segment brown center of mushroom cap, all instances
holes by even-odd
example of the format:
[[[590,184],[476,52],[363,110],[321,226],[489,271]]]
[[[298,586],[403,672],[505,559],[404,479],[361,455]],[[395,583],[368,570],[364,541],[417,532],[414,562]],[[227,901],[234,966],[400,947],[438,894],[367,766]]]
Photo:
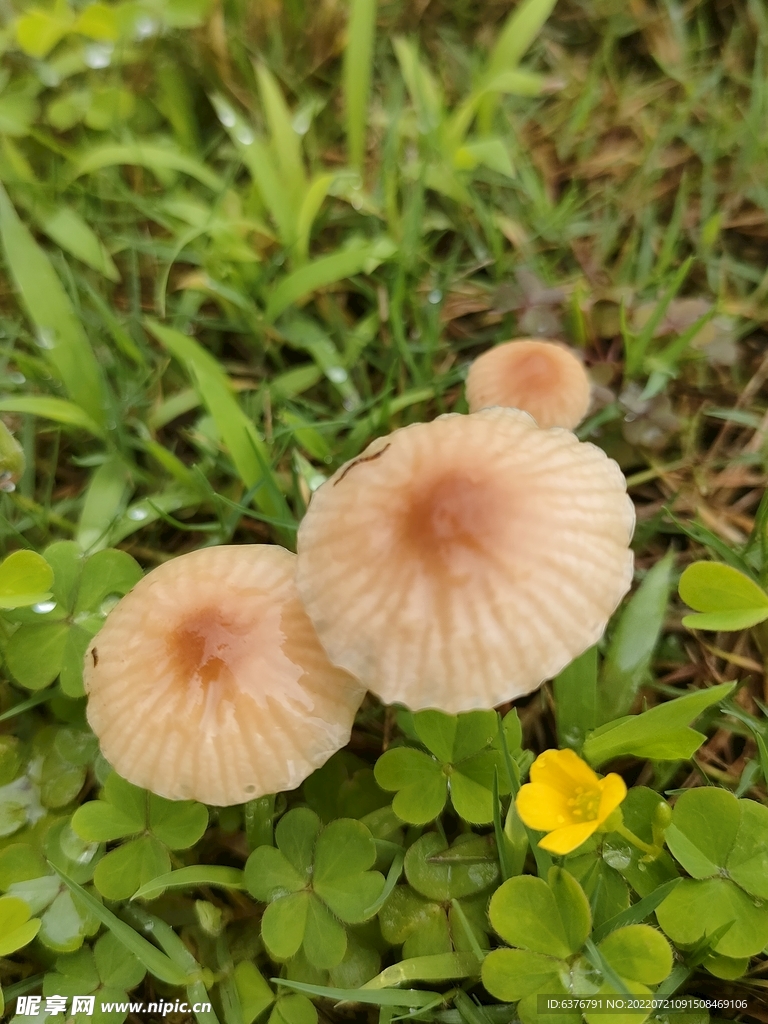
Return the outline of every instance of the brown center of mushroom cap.
[[[447,571],[450,575],[463,574],[469,563],[487,555],[499,533],[503,518],[508,518],[512,509],[491,480],[465,470],[453,469],[431,478],[417,488],[404,510],[401,535],[406,548],[431,572]]]
[[[201,689],[207,696],[207,700],[234,700],[238,693],[248,692],[261,705],[266,695],[278,699],[290,696],[305,704],[311,702],[296,684],[303,674],[303,670],[294,658],[282,626],[282,612],[280,607],[265,608],[261,594],[256,605],[244,590],[238,594],[240,601],[231,607],[214,606],[201,608],[183,617],[167,634],[166,647],[174,672],[176,685],[192,690]]]
[[[247,625],[237,622],[217,608],[204,608],[195,614],[185,619],[168,634],[167,645],[181,676],[189,680],[196,680],[206,687],[213,682],[233,684],[233,663],[240,660],[247,642],[245,636]]]
[[[529,351],[522,353],[513,352],[509,354],[515,357],[510,360],[509,372],[512,378],[511,383],[520,394],[531,396],[542,393],[557,385],[560,375],[557,360],[540,351]]]

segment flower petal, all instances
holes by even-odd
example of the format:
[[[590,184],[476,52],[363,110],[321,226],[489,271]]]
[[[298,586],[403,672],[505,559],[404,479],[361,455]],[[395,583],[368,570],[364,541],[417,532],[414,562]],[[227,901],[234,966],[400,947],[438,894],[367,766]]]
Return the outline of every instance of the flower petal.
[[[611,773],[600,781],[601,796],[596,825],[602,824],[609,816],[623,801],[628,793],[624,780],[617,773]]]
[[[531,782],[544,785],[571,796],[576,786],[598,790],[600,780],[593,770],[572,750],[567,748],[560,750],[554,749],[546,750],[534,761],[530,771]]]
[[[539,847],[553,853],[563,855],[568,854],[580,846],[596,831],[597,821],[570,825],[555,830],[538,842]]]
[[[549,786],[536,783],[529,783],[521,787],[516,799],[516,807],[521,819],[528,827],[542,831],[550,831],[574,823],[573,808],[567,804],[567,795]]]

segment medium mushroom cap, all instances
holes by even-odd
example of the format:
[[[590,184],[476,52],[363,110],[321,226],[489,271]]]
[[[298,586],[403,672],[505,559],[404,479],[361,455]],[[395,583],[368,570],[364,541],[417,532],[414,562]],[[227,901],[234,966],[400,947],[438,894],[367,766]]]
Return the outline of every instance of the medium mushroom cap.
[[[582,364],[570,349],[556,342],[528,339],[520,339],[495,346],[479,357],[470,367],[466,383],[466,392],[470,413],[494,406],[517,408],[530,413],[541,428],[556,426],[574,429],[588,412],[591,398],[591,384]]]
[[[85,654],[85,687],[89,697],[87,716],[106,758],[125,779],[169,799],[193,799],[220,806],[239,803],[270,793],[294,788],[349,740],[353,719],[365,693],[355,679],[330,663],[300,602],[294,580],[296,556],[277,546],[247,545],[206,548],[183,555],[154,569],[119,602]]]
[[[343,466],[315,493],[299,531],[297,584],[305,606],[332,661],[356,675],[385,702],[401,702],[413,710],[430,707],[451,713],[493,706],[529,692],[598,640],[610,615],[631,584],[633,559],[629,546],[635,515],[620,468],[596,447],[559,428],[541,430],[526,413],[498,407],[466,416],[448,414],[431,422],[411,425],[373,442],[360,457]]]

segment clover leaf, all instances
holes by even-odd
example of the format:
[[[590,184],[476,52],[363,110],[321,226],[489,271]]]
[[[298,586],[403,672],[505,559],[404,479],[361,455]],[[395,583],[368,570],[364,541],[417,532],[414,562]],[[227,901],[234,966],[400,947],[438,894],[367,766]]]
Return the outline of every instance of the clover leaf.
[[[16,681],[31,691],[48,687],[58,676],[65,695],[72,697],[84,696],[82,665],[88,643],[100,628],[109,609],[108,599],[128,592],[142,576],[142,569],[131,556],[121,550],[107,549],[86,558],[75,541],[60,541],[51,544],[42,554],[54,577],[50,587],[52,600],[30,609],[21,609],[8,615],[18,626],[10,637],[5,652],[6,663]]]
[[[345,924],[360,923],[374,916],[376,903],[384,887],[384,878],[379,872],[370,870],[376,859],[376,847],[370,832],[360,821],[340,818],[323,827],[317,814],[308,808],[296,808],[283,815],[275,830],[276,847],[260,846],[252,852],[245,866],[245,884],[254,897],[268,904],[262,919],[262,937],[269,952],[276,960],[288,960],[302,949],[311,965],[321,969],[331,969],[343,961],[348,942]]]
[[[310,962],[302,948],[284,964],[285,977],[290,980],[317,985],[328,985],[339,988],[355,989],[364,985],[378,974],[381,966],[381,956],[376,947],[382,943],[377,920],[373,919],[364,925],[347,927],[347,946],[342,960],[331,969],[319,969]]]
[[[657,909],[657,920],[668,936],[680,946],[691,946],[724,925],[731,925],[714,945],[713,952],[737,960],[757,954],[768,944],[768,881],[768,808],[751,800],[738,799],[726,790],[708,787],[686,791],[678,799],[666,837],[671,854],[692,877],[684,880]]]
[[[656,929],[644,924],[630,924],[610,932],[595,948],[586,946],[592,931],[592,914],[586,894],[573,876],[562,868],[551,868],[547,880],[530,876],[517,876],[506,881],[492,896],[489,911],[491,923],[499,935],[512,947],[492,950],[482,964],[482,981],[490,994],[505,1001],[518,1002],[517,1013],[523,1024],[539,1024],[550,1019],[537,1011],[537,994],[570,995],[619,994],[618,982],[627,992],[649,994],[648,986],[660,984],[672,970],[672,952],[668,942]],[[595,966],[593,953],[596,947],[600,967]],[[585,1011],[584,1017],[593,1024],[590,1014]],[[601,1015],[603,1021],[612,1019]]]
[[[43,557],[35,552],[27,550],[19,550],[7,556],[0,565],[0,609],[11,609],[32,605],[47,600],[51,595],[50,588],[53,581],[53,570]]]
[[[31,919],[31,912],[29,906],[22,900],[14,896],[0,897],[0,957],[7,956],[26,945],[34,939],[40,928],[40,921],[36,918]]]
[[[492,836],[460,835],[450,847],[438,832],[429,832],[418,839],[406,852],[404,867],[407,881],[416,891],[430,899],[442,903],[477,895],[492,886],[499,879],[499,869],[495,841]]]
[[[142,886],[153,879],[170,871],[171,863],[168,851],[186,849],[194,845],[203,835],[208,825],[208,812],[204,805],[191,801],[170,801],[134,786],[114,772],[107,777],[100,799],[88,802],[79,807],[72,818],[72,829],[83,840],[99,844],[124,839],[130,840],[106,854],[97,866],[94,875],[94,885],[106,899],[117,900],[130,898]]]
[[[393,747],[380,756],[375,767],[375,780],[383,789],[396,792],[392,809],[404,821],[414,824],[425,824],[441,814],[449,796],[457,814],[473,824],[484,824],[493,820],[493,783],[498,772],[500,793],[510,792],[505,758],[499,740],[498,716],[492,711],[474,711],[454,716],[431,710],[413,714],[412,723],[416,734],[429,753],[409,747]],[[504,718],[503,727],[509,751],[518,752],[520,745],[520,730],[516,712],[512,711]]]
[[[456,900],[460,908],[460,913],[453,902],[443,903],[428,899],[408,885],[397,885],[379,912],[379,921],[382,935],[389,944],[402,946],[402,959],[451,952],[473,952],[475,942],[484,948],[488,944],[486,909],[488,894]],[[471,931],[471,937],[467,932],[467,926]]]
[[[390,798],[376,783],[373,770],[362,760],[347,750],[342,750],[333,755],[324,765],[313,773],[303,784],[303,791],[307,803],[320,817],[325,824],[337,817],[361,818],[374,811],[389,804]]]
[[[129,1013],[121,1010],[102,1011],[101,1003],[127,1003],[127,993],[141,983],[147,971],[133,953],[126,949],[111,933],[107,932],[98,939],[93,948],[84,947],[76,952],[58,957],[55,963],[55,970],[47,974],[43,981],[43,992],[44,996],[55,995],[71,996],[96,994],[94,1011],[90,1014],[79,1012],[70,1018],[74,1024],[122,1024]]]
[[[679,584],[679,591],[681,599],[698,613],[683,616],[683,624],[689,628],[717,631],[741,630],[755,625],[768,619],[768,594],[755,582],[743,573],[730,565],[713,562],[699,561],[688,566],[682,575]]]
[[[59,953],[72,952],[81,946],[85,938],[96,933],[100,925],[66,888],[57,875],[51,873],[46,862],[33,847],[25,843],[15,843],[0,851],[0,889],[24,902],[32,914],[40,917],[40,925],[37,940],[51,950]],[[46,838],[46,855],[51,862],[64,865],[66,855],[60,849],[61,836],[67,827],[63,820],[49,832]],[[81,879],[87,878],[89,867],[87,863],[76,865],[74,860],[66,860],[67,865],[79,866]]]

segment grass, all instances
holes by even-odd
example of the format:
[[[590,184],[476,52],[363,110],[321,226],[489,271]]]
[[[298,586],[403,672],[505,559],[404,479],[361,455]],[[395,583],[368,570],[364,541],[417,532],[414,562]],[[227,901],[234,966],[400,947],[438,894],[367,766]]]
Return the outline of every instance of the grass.
[[[759,2],[571,0],[527,0],[515,33],[503,33],[510,5],[452,0],[341,0],[179,3],[144,11],[139,42],[113,21],[96,27],[48,13],[47,29],[62,38],[48,52],[41,30],[15,36],[22,5],[0,33],[7,79],[0,97],[0,224],[8,274],[0,283],[0,413],[25,450],[26,466],[13,491],[0,493],[0,553],[74,538],[90,551],[118,544],[148,568],[200,545],[275,541],[290,545],[313,488],[376,437],[402,425],[465,408],[462,383],[469,360],[496,341],[517,335],[559,336],[580,347],[598,385],[598,405],[579,433],[620,461],[636,504],[638,579],[674,546],[678,570],[704,550],[746,543],[767,478],[768,138],[765,133],[768,18]],[[763,655],[746,632],[708,642],[683,630],[676,605],[670,607],[652,671],[659,692],[693,683],[746,679],[745,711],[761,714],[747,694],[768,699]],[[693,766],[658,784],[682,787],[700,776],[735,789],[758,756],[753,738],[735,728],[717,730]],[[548,689],[521,710],[527,732],[538,748],[552,743],[554,718]],[[0,682],[0,714],[20,699],[9,680]],[[372,743],[367,725],[352,740],[359,750]]]

